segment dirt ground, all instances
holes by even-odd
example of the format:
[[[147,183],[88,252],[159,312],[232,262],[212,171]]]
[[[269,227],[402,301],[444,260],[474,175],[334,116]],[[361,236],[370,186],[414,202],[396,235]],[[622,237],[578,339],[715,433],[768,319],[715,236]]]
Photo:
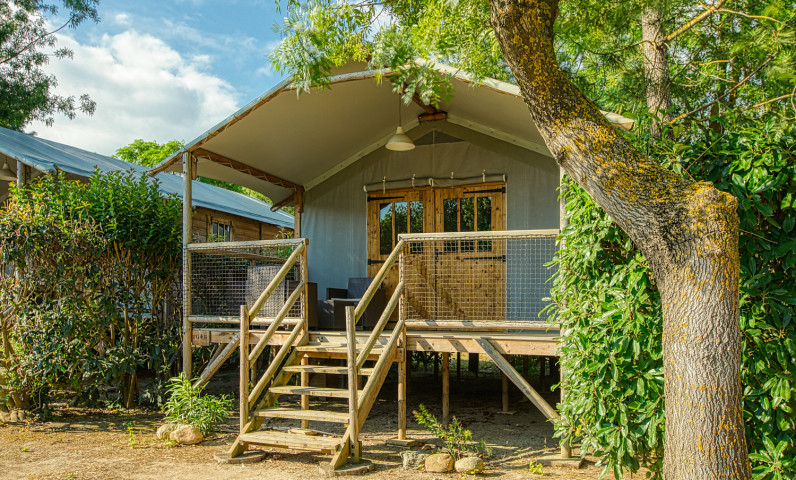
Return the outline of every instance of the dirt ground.
[[[232,418],[200,445],[169,447],[156,439],[154,433],[162,420],[163,414],[147,411],[109,411],[63,407],[56,410],[56,416],[50,422],[0,425],[0,479],[62,480],[117,479],[159,479],[164,478],[210,480],[223,479],[306,479],[324,478],[317,466],[331,458],[321,455],[274,450],[268,450],[265,461],[247,465],[220,465],[214,459],[213,454],[224,452],[235,437],[237,418]],[[529,463],[543,455],[555,454],[558,449],[552,426],[512,385],[510,407],[512,414],[501,414],[501,384],[499,376],[482,371],[478,378],[464,371],[458,382],[452,367],[451,378],[451,413],[472,433],[475,440],[484,440],[492,450],[482,477],[506,480],[525,479],[597,479],[601,470],[589,456],[580,470],[562,467],[543,467],[543,475],[530,474],[528,470]],[[387,444],[386,440],[395,436],[397,421],[396,384],[386,382],[362,432],[363,457],[375,463],[375,470],[363,477],[375,480],[416,479],[459,479],[459,474],[435,474],[401,469],[400,447]],[[430,373],[413,375],[407,406],[410,412],[422,403],[434,414],[440,415],[440,386]],[[408,436],[426,443],[441,445],[409,415]],[[234,391],[235,373],[223,373],[211,382],[215,390]],[[341,430],[328,423],[312,423],[310,428],[337,433]],[[271,427],[281,429],[298,426],[297,422],[284,420],[270,423]],[[316,401],[312,408],[336,408]],[[556,394],[548,392],[550,403],[554,405]],[[645,478],[641,471],[634,478]],[[280,406],[290,405],[280,399]]]

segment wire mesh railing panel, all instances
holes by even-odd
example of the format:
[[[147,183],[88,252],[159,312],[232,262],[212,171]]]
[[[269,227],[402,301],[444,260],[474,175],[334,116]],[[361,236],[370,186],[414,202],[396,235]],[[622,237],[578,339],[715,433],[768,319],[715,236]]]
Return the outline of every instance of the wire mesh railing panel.
[[[501,232],[480,232],[476,235],[429,234],[401,236],[407,242],[402,255],[401,278],[405,283],[404,308],[406,321],[418,320],[440,322],[494,321],[499,322],[545,321],[548,314],[542,312],[548,304],[555,268],[547,265],[556,253],[555,234],[544,234]]]
[[[192,244],[189,248],[191,262],[190,287],[190,315],[206,317],[239,317],[241,304],[251,307],[275,277],[298,245],[294,242],[278,241],[262,242],[232,242],[213,244]],[[300,285],[301,275],[301,263],[297,260],[258,313],[256,318],[275,318],[290,295]],[[287,316],[292,319],[302,317],[302,299],[300,298],[291,308]]]

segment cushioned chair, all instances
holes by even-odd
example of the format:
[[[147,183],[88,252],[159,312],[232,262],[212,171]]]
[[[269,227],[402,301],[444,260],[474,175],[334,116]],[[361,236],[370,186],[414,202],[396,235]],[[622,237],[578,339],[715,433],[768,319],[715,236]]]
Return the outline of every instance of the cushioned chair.
[[[327,300],[318,300],[318,325],[320,329],[345,330],[345,306],[356,306],[373,280],[372,278],[349,278],[347,289],[335,288],[327,288]],[[380,287],[375,294],[357,325],[369,330],[375,326],[386,305],[386,296],[384,288]]]

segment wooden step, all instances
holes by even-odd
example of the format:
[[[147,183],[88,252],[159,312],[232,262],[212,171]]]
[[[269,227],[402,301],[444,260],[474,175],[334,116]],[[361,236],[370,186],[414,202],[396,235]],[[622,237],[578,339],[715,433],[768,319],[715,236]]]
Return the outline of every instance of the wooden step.
[[[315,410],[307,410],[279,407],[263,409],[253,411],[254,415],[262,417],[285,418],[302,420],[306,420],[347,424],[350,418],[349,412],[342,412]]]
[[[299,434],[293,434],[275,431],[256,431],[239,435],[240,440],[248,444],[253,444],[274,447],[316,452],[330,454],[336,452],[340,447],[342,440],[336,437],[315,436]]]
[[[328,343],[310,343],[308,344],[296,347],[296,351],[307,353],[326,353],[347,354],[348,348],[346,344]],[[381,347],[375,345],[368,356],[380,355],[385,350]],[[358,350],[357,355],[360,354]]]
[[[293,373],[303,373],[301,372],[311,373],[334,374],[347,375],[348,371],[347,366],[332,366],[310,365],[291,365],[283,367],[285,371]],[[371,375],[373,371],[373,368],[361,368],[358,373],[366,376]]]
[[[348,399],[349,393],[348,389],[311,387],[292,386],[276,386],[269,389],[271,393],[281,394],[306,395],[323,397],[342,398]],[[362,389],[357,391],[361,396]]]

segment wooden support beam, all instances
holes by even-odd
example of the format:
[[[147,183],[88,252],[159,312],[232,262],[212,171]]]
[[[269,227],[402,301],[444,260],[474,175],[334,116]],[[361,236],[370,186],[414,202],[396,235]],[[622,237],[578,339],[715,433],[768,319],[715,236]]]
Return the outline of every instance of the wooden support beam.
[[[349,402],[349,426],[351,433],[350,437],[351,447],[351,453],[354,463],[359,463],[361,452],[359,446],[359,416],[357,384],[357,371],[356,330],[356,322],[353,305],[345,307],[346,319],[347,358],[348,376]]]
[[[498,367],[520,390],[548,419],[555,420],[560,417],[544,398],[526,381],[522,377],[500,353],[495,349],[490,340],[480,337],[477,341],[484,351]]]
[[[450,393],[449,370],[449,363],[450,353],[444,352],[442,355],[442,424],[447,427],[449,425],[450,413]]]
[[[447,120],[448,116],[447,112],[441,111],[433,113],[422,114],[418,116],[418,122],[423,123],[423,122],[432,121]]]
[[[271,211],[274,212],[285,206],[289,205],[295,201],[295,197],[293,193],[292,193],[282,200],[273,204],[270,208]]]
[[[502,374],[502,412],[509,412],[509,380],[506,374]]]
[[[183,178],[183,228],[182,232],[183,262],[183,339],[182,349],[183,363],[183,372],[187,378],[192,378],[192,325],[188,318],[191,312],[191,253],[186,246],[191,243],[192,229],[192,170],[193,164],[189,152],[184,152],[182,156]]]
[[[205,368],[198,379],[194,382],[194,386],[197,387],[201,386],[207,383],[211,377],[215,374],[220,367],[231,355],[240,343],[240,334],[236,333],[232,338],[216,356],[211,361]]]
[[[438,111],[437,110],[437,109],[432,106],[425,104],[417,93],[413,93],[412,98],[413,102],[417,104],[419,106],[428,114],[432,114]]]
[[[205,149],[200,148],[193,151],[194,156],[200,158],[206,158],[216,163],[278,186],[296,191],[303,191],[304,187],[289,181],[262,171]]]
[[[303,387],[309,387],[309,372],[303,371],[300,375],[300,385]],[[309,395],[301,395],[301,410],[309,410]],[[303,366],[309,365],[309,359],[306,355],[301,358],[300,363]],[[301,428],[308,429],[309,427],[309,420],[301,420]]]
[[[240,322],[240,336],[241,340],[240,359],[240,377],[239,381],[240,409],[239,425],[241,434],[246,433],[245,428],[249,418],[249,347],[248,343],[249,325],[249,310],[247,305],[241,305],[240,310],[241,321]]]
[[[407,360],[406,337],[405,330],[401,335],[399,343],[401,350],[398,361],[398,389],[397,393],[398,409],[398,440],[406,440],[406,435],[407,422],[406,413],[407,387]]]

